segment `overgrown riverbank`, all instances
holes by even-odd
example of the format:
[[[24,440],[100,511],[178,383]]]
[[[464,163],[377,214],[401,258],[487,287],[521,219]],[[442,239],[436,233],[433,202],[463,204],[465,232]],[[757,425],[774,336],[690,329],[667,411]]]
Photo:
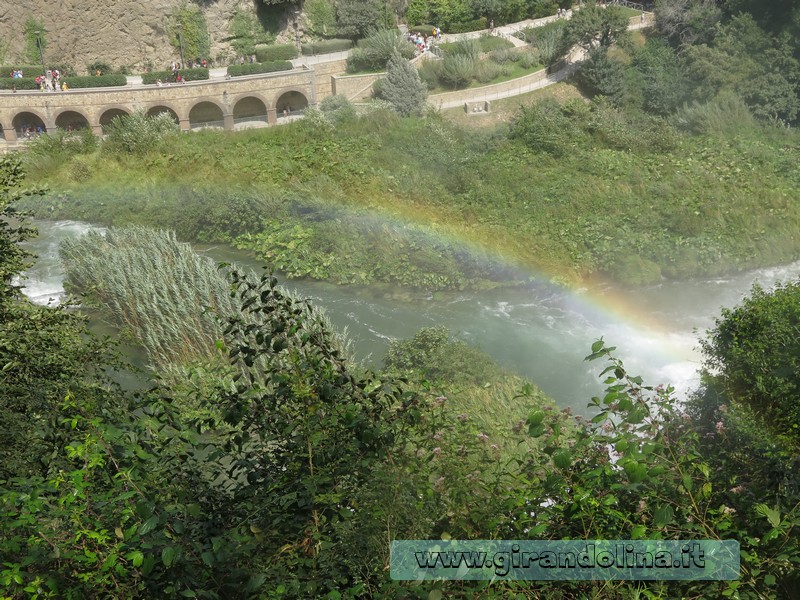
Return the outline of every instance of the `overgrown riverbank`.
[[[207,132],[169,138],[132,155],[52,143],[46,152],[33,151],[26,157],[34,179],[56,191],[45,198],[28,201],[40,217],[80,219],[115,225],[134,223],[173,228],[182,239],[231,242],[259,253],[288,275],[359,284],[381,283],[433,290],[485,287],[522,279],[521,272],[541,272],[566,282],[600,274],[630,284],[713,275],[790,261],[800,256],[800,207],[792,199],[800,196],[800,179],[795,168],[800,151],[796,132],[766,127],[730,113],[728,123],[700,136],[679,132],[664,119],[620,112],[604,103],[575,101],[562,105],[544,102],[519,115],[511,127],[488,133],[460,130],[434,115],[421,119],[401,119],[385,110],[323,122],[318,119],[279,128],[230,134]]]

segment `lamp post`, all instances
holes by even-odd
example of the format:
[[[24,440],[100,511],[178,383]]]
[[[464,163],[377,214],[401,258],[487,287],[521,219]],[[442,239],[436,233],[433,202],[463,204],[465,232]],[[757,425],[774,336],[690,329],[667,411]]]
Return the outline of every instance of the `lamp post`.
[[[186,65],[184,57],[184,52],[182,38],[182,29],[179,27],[177,30],[178,37],[181,62],[181,68],[184,69],[186,68]]]
[[[42,75],[46,75],[46,68],[43,53],[43,47],[42,43],[41,38],[42,31],[35,31],[37,38],[37,44],[40,52],[40,56],[42,64],[43,70]]]

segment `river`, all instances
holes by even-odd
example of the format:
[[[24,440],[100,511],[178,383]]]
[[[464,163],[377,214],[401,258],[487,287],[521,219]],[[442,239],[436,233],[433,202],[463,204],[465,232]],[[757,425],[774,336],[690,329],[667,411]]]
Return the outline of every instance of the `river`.
[[[631,374],[640,374],[648,385],[672,384],[682,398],[697,385],[701,358],[697,349],[698,334],[712,326],[722,307],[732,307],[739,303],[756,281],[765,286],[800,276],[800,261],[789,265],[741,273],[724,278],[679,282],[666,281],[656,286],[622,290],[609,286],[570,291],[544,283],[534,288],[455,293],[443,299],[411,300],[400,295],[377,294],[370,290],[311,281],[284,280],[282,284],[325,308],[337,327],[346,327],[360,357],[379,364],[390,340],[412,336],[419,328],[439,324],[447,326],[455,336],[481,348],[503,366],[532,380],[562,406],[584,415],[589,398],[603,391],[598,375],[605,365],[583,361],[594,341],[601,337],[614,346]],[[25,243],[39,257],[24,281],[26,294],[35,301],[44,304],[62,293],[63,270],[58,257],[58,244],[65,238],[77,236],[91,228],[87,224],[68,221],[38,221],[39,237]],[[197,250],[218,261],[227,261],[259,270],[260,262],[228,246],[196,246]]]

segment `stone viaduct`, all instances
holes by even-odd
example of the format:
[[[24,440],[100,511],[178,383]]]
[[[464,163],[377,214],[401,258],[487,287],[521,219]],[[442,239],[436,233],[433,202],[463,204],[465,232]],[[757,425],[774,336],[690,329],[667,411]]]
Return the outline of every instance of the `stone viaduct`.
[[[286,115],[299,112],[332,93],[331,73],[344,71],[344,60],[340,64],[326,63],[310,67],[304,65],[289,71],[232,78],[217,78],[201,81],[160,86],[152,85],[131,85],[115,88],[80,89],[52,92],[28,91],[0,92],[0,136],[9,147],[32,131],[53,132],[60,128],[69,130],[89,127],[99,136],[116,116],[143,110],[148,114],[168,113],[186,131],[207,127],[215,127],[230,130],[276,123]]]

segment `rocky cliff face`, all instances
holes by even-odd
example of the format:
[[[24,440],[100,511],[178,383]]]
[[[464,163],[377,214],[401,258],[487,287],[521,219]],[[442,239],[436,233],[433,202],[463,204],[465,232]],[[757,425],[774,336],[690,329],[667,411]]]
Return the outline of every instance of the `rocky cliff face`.
[[[173,60],[179,60],[179,54],[170,44],[166,29],[170,14],[178,7],[185,4],[185,0],[0,0],[0,51],[5,50],[4,63],[18,62],[23,57],[25,45],[24,26],[31,16],[44,24],[46,31],[45,61],[49,63],[72,64],[81,75],[89,63],[99,60],[112,64],[116,68],[127,66],[138,72],[148,64],[157,69],[165,68]],[[197,3],[203,10],[211,39],[211,55],[214,57],[231,50],[227,41],[229,24],[237,10],[255,12],[255,0],[205,0]]]

